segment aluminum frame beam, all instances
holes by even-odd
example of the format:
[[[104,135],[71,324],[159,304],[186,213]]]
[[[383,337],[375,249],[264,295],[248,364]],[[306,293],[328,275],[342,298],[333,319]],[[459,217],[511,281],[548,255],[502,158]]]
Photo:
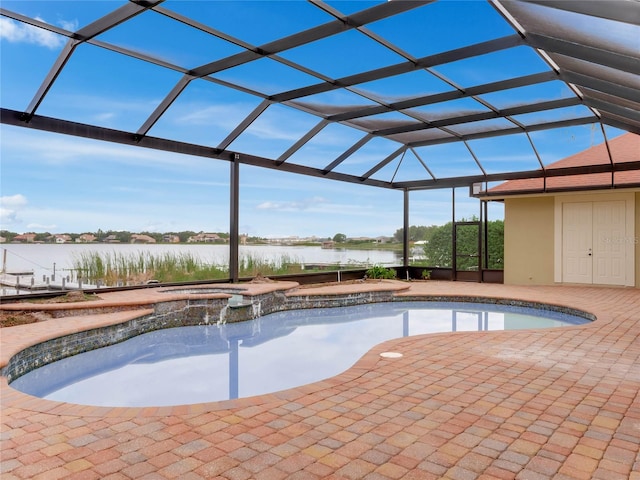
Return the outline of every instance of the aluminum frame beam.
[[[280,164],[284,163],[290,157],[307,143],[330,123],[326,120],[322,120],[317,124],[295,143],[280,156],[276,161]]]
[[[186,73],[178,82],[167,96],[161,102],[138,130],[136,133],[139,137],[145,136],[152,127],[160,118],[177,98],[184,90],[194,77]]]
[[[224,150],[247,128],[270,106],[272,102],[265,100],[258,105],[224,140],[218,145],[217,150]]]
[[[409,124],[402,126],[370,132],[375,135],[386,136],[402,133],[456,125],[479,121],[506,117],[510,116],[537,112],[579,105],[583,103],[578,99],[573,97],[564,99],[518,106],[504,109],[498,112],[490,111],[477,113],[431,121],[429,123],[415,124]]]
[[[560,77],[565,81],[582,87],[582,86],[593,90],[603,92],[612,96],[621,98],[632,101],[637,102],[640,97],[637,90],[623,85],[619,85],[611,82],[571,71],[565,70],[560,73]]]
[[[435,145],[463,141],[506,135],[544,130],[556,128],[574,126],[591,124],[600,121],[599,118],[591,116],[553,122],[549,122],[527,126],[524,130],[522,128],[514,126],[509,128],[499,129],[471,134],[462,134],[457,136],[431,140],[412,142],[407,144],[410,148],[423,147],[431,145]]]
[[[228,161],[236,161],[242,164],[250,165],[340,181],[392,189],[409,189],[413,190],[452,187],[465,187],[475,183],[527,178],[536,178],[544,176],[559,176],[631,170],[640,170],[640,161],[622,163],[558,169],[537,170],[514,172],[504,172],[485,175],[479,175],[408,182],[390,182],[318,169],[289,163],[278,164],[277,161],[257,156],[227,151],[221,151],[208,147],[148,136],[138,140],[134,133],[83,124],[42,116],[34,115],[30,122],[25,122],[22,117],[22,112],[3,108],[0,111],[0,123],[19,127],[52,132],[97,140],[148,148],[176,153]],[[366,135],[357,145],[366,143],[371,137]],[[545,125],[539,125],[539,129],[544,129]]]
[[[48,92],[51,88],[78,45],[89,40],[162,2],[165,0],[146,1],[140,0],[136,1],[131,1],[75,32],[68,41],[31,101],[25,113],[25,119],[30,119],[34,114]]]
[[[396,110],[404,110],[417,107],[485,94],[492,93],[504,90],[543,83],[549,81],[558,80],[558,75],[553,72],[543,72],[501,81],[489,83],[467,88],[463,90],[453,90],[441,93],[416,97],[409,99],[378,106],[372,106],[348,112],[327,116],[328,120],[337,122],[374,115]]]
[[[545,170],[532,170],[524,171],[495,173],[484,175],[475,175],[460,177],[444,178],[436,180],[428,180],[405,182],[399,182],[393,185],[395,189],[402,189],[417,190],[447,188],[465,187],[475,183],[496,182],[509,180],[556,177],[590,174],[629,171],[640,169],[640,159],[639,161],[616,163],[612,165],[610,163],[595,165],[547,169]],[[582,187],[577,187],[573,188],[563,188],[562,191],[579,191],[585,189]],[[619,188],[629,188],[629,185],[623,185]],[[640,186],[635,184],[630,187],[636,187]],[[609,184],[606,188],[610,188]]]
[[[625,0],[587,1],[563,0],[522,0],[522,1],[547,7],[566,11],[583,15],[592,16],[614,21],[636,25],[640,25],[640,11],[636,2]],[[503,0],[503,4],[507,5],[512,2],[509,0]]]
[[[640,74],[640,63],[637,58],[632,57],[612,51],[597,48],[586,45],[582,45],[536,33],[528,33],[526,37],[526,42],[535,48],[583,60],[608,67],[616,70],[620,70],[638,75]]]
[[[283,102],[303,97],[326,92],[336,89],[348,87],[363,83],[382,79],[456,61],[523,45],[526,43],[518,34],[504,37],[421,58],[413,62],[409,61],[356,74],[336,79],[332,82],[326,82],[287,91],[269,97],[276,102]]]
[[[326,174],[330,173],[334,169],[354,153],[362,147],[372,139],[374,138],[372,134],[368,134],[363,137],[357,142],[339,156],[322,170]]]
[[[402,146],[390,154],[382,161],[377,164],[368,171],[363,174],[361,178],[366,179],[370,178],[374,174],[394,160],[399,155],[406,151],[406,147]]]

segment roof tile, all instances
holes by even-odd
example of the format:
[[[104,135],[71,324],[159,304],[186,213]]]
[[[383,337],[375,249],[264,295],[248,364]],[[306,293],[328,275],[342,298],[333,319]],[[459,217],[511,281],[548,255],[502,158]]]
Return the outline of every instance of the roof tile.
[[[546,190],[577,188],[610,187],[612,183],[611,173],[597,173],[552,177],[546,178]],[[548,170],[571,167],[608,164],[610,160],[606,144],[602,143],[546,166]],[[628,133],[608,141],[612,163],[622,163],[636,161],[640,161],[640,136],[632,133]],[[526,191],[545,190],[545,183],[543,178],[510,180],[488,190],[492,193],[498,193],[511,194]],[[640,171],[636,170],[614,172],[614,185],[618,186],[636,184],[640,184]]]

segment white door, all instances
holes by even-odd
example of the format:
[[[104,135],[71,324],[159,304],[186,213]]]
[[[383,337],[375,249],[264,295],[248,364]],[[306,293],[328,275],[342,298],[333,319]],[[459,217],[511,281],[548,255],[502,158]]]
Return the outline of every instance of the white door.
[[[563,282],[572,283],[592,283],[593,279],[592,270],[592,202],[581,202],[577,203],[563,203]]]
[[[593,202],[593,284],[625,285],[625,257],[626,247],[625,240],[626,236],[625,201],[611,201],[607,202]]]
[[[626,251],[625,239],[626,227],[624,201],[609,201],[607,202],[580,202],[563,204],[563,282],[574,283],[588,283],[616,285],[625,285]]]

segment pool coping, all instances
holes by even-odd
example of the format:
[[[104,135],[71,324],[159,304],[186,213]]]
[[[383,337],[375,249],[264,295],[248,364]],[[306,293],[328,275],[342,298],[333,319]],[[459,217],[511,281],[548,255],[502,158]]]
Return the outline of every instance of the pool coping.
[[[90,305],[64,304],[6,304],[4,309],[19,310],[18,305],[23,305],[28,310],[38,311],[40,307],[47,307],[47,311],[73,312],[46,321],[47,329],[41,335],[6,339],[4,334],[0,340],[0,380],[2,387],[0,400],[5,406],[26,405],[35,411],[71,415],[80,411],[89,416],[130,416],[174,415],[192,412],[218,410],[278,402],[283,400],[294,401],[296,397],[312,394],[324,389],[351,382],[376,365],[380,353],[394,348],[394,343],[403,342],[404,338],[391,339],[373,347],[347,370],[330,378],[280,391],[235,399],[167,406],[129,407],[104,407],[76,404],[43,399],[17,391],[9,386],[12,374],[6,375],[14,360],[23,354],[27,359],[19,359],[18,363],[28,363],[27,367],[19,368],[16,378],[38,367],[81,352],[117,343],[158,328],[139,329],[139,321],[146,319],[155,322],[157,310],[145,307],[182,301],[220,299],[228,300],[233,294],[222,292],[200,294],[198,290],[217,289],[235,289],[250,297],[258,297],[283,293],[287,300],[295,299],[291,304],[283,303],[265,314],[302,308],[326,308],[398,301],[454,302],[520,306],[569,314],[586,318],[592,323],[597,320],[595,314],[573,306],[494,296],[412,293],[412,283],[393,280],[374,281],[301,288],[294,282],[273,282],[257,284],[246,284],[241,287],[231,284],[200,285],[185,292],[185,287],[166,288],[161,287],[149,289],[137,301],[113,299],[111,294],[106,300],[83,302]],[[48,345],[57,350],[68,350],[66,340],[75,344],[88,342],[84,334],[92,335],[89,348],[79,347],[63,354],[49,350]],[[118,337],[109,341],[98,341],[94,339],[103,335],[112,336],[115,331]],[[462,334],[467,332],[444,332],[424,334],[430,336]],[[179,322],[163,326],[160,329],[194,324]],[[562,329],[583,328],[589,324],[563,326]],[[32,331],[33,324],[12,328]],[[121,333],[127,325],[132,326],[129,333]],[[77,311],[88,311],[90,315],[77,315]],[[103,308],[107,313],[97,314]],[[492,331],[471,333],[496,333]]]

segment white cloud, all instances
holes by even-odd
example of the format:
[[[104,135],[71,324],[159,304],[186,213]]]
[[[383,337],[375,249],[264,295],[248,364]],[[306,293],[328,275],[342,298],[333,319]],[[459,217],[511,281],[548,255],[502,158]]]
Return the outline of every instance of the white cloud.
[[[19,22],[6,18],[0,18],[0,38],[1,38],[13,43],[27,43],[45,47],[51,49],[56,49],[61,47],[66,43],[66,38],[52,32],[30,25]],[[61,25],[66,29],[75,28],[74,24],[69,22],[65,22]],[[36,17],[36,20],[45,21],[42,19]]]
[[[69,21],[61,20],[58,22],[59,26],[68,31],[76,31],[78,28],[78,22],[77,20]]]
[[[237,102],[233,103],[214,105],[201,104],[193,102],[189,104],[179,107],[185,114],[177,115],[174,123],[178,128],[182,128],[186,125],[191,126],[197,126],[209,128],[217,127],[222,131],[227,133],[231,131],[250,114],[255,105]],[[238,142],[243,141],[252,142],[255,138],[273,141],[282,141],[293,142],[307,131],[296,131],[296,124],[280,112],[272,112],[268,111],[261,114],[232,144],[231,149],[237,148]]]
[[[279,202],[267,201],[259,204],[256,208],[262,210],[280,210],[284,208],[288,202]]]
[[[43,132],[36,132],[16,127],[2,127],[2,149],[3,161],[12,159],[24,158],[34,162],[40,160],[56,165],[63,165],[76,162],[97,161],[108,161],[119,164],[176,167],[182,170],[186,168],[196,168],[212,161],[207,159],[144,148],[91,140],[70,136],[52,134]]]
[[[18,216],[20,209],[27,205],[28,202],[25,196],[20,194],[9,196],[4,196],[0,197],[0,223],[3,228],[10,225],[15,225],[21,223],[19,216]]]
[[[231,131],[251,110],[250,106],[245,104],[230,104],[207,106],[192,103],[184,107],[187,113],[176,118],[177,125],[193,125],[210,126],[214,125]]]
[[[21,194],[18,194],[10,196],[4,196],[0,197],[0,204],[4,207],[21,207],[27,205],[28,202],[26,197]]]
[[[243,135],[248,134],[260,139],[272,140],[297,141],[304,132],[301,133],[294,130],[292,123],[286,119],[278,119],[261,117],[247,129]],[[286,128],[282,126],[286,124]]]
[[[375,229],[380,227],[383,216],[389,215],[393,217],[401,214],[393,204],[376,205],[365,202],[352,204],[348,203],[334,203],[321,197],[315,197],[307,199],[286,201],[265,201],[257,205],[251,215],[258,223],[267,219],[262,231],[267,231],[273,227],[268,222],[274,223],[276,217],[279,221],[292,223],[292,228],[299,229],[305,228],[299,223],[303,219],[307,219],[312,226],[313,233],[323,232],[318,228],[321,223],[336,224],[345,223],[344,231],[347,226],[356,229],[361,229],[363,225],[371,226]]]
[[[280,202],[276,201],[266,201],[258,204],[256,208],[260,210],[294,211],[299,211],[308,210],[321,204],[327,203],[327,200],[321,197],[314,197],[297,201],[284,201]]]
[[[0,224],[4,229],[10,225],[15,225],[20,223],[17,212],[15,210],[7,209],[3,207],[0,207]]]
[[[57,226],[56,224],[42,225],[44,224],[35,223],[31,223],[27,225],[27,229],[29,230],[33,230],[50,231],[54,230],[58,227]]]
[[[253,122],[240,135],[231,145],[237,144],[239,140],[247,137],[263,139],[271,141],[283,140],[289,142],[298,140],[311,127],[311,123],[302,122],[300,112],[289,113],[288,110],[268,109]],[[187,125],[216,126],[226,131],[231,131],[252,111],[255,106],[248,103],[237,102],[210,106],[204,104],[192,103],[183,108],[186,114],[178,116],[176,124],[182,126]]]
[[[99,122],[106,122],[111,120],[115,118],[116,114],[113,112],[105,112],[95,116],[96,120]]]

